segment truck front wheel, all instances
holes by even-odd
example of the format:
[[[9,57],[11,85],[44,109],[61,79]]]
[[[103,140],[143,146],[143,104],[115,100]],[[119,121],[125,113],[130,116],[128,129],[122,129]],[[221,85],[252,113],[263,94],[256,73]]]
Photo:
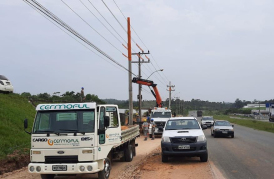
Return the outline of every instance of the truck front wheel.
[[[127,162],[131,162],[133,158],[133,154],[132,145],[128,145],[125,150],[125,161]]]
[[[107,158],[105,158],[104,165],[104,169],[98,173],[98,178],[101,179],[108,179],[110,175],[111,165],[111,163],[109,159]]]
[[[53,174],[41,174],[41,179],[54,179],[55,175]]]

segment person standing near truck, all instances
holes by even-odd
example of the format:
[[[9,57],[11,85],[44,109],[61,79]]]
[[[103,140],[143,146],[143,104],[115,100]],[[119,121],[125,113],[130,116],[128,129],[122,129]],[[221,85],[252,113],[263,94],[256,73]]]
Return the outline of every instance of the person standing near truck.
[[[151,124],[151,128],[152,140],[154,140],[155,136],[154,134],[156,125],[153,118],[152,120],[151,118],[150,126]]]
[[[145,137],[144,141],[148,140],[147,139],[148,129],[149,125],[147,121],[145,121],[142,126],[143,132]]]
[[[80,98],[82,103],[83,102],[85,101],[84,88],[83,86],[81,89]]]

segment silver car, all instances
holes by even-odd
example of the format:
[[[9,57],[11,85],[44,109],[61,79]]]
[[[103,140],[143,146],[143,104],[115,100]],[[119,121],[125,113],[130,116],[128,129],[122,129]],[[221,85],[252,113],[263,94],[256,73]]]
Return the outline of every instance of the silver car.
[[[0,76],[0,92],[9,93],[13,93],[13,87],[10,81],[5,76],[1,75]]]
[[[219,136],[231,136],[231,138],[234,138],[234,125],[231,125],[230,122],[223,120],[217,120],[213,123],[215,124],[211,127],[211,135],[215,138]]]

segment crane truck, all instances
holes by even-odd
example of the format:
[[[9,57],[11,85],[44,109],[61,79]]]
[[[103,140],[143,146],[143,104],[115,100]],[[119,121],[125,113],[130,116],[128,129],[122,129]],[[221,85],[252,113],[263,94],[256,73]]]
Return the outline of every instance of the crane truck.
[[[52,179],[57,175],[66,175],[87,174],[98,173],[99,179],[106,179],[110,177],[111,164],[113,160],[117,160],[130,162],[136,154],[135,147],[139,145],[134,141],[139,135],[139,126],[121,126],[118,106],[110,104],[98,105],[95,103],[66,103],[64,104],[41,104],[36,107],[37,112],[31,132],[26,131],[28,127],[28,120],[24,119],[24,126],[25,130],[31,137],[30,162],[28,166],[28,171],[33,174],[40,174],[42,179]]]
[[[152,81],[138,78],[133,78],[132,82],[135,83],[148,86],[154,88],[152,89],[154,90],[150,89],[153,95],[156,99],[156,108],[155,106],[153,110],[151,110],[150,118],[153,119],[156,125],[154,133],[156,135],[162,135],[163,131],[163,129],[167,120],[172,117],[172,115],[171,110],[166,107],[164,109],[161,97],[156,84]],[[149,136],[152,137],[152,127],[150,124],[149,131]]]

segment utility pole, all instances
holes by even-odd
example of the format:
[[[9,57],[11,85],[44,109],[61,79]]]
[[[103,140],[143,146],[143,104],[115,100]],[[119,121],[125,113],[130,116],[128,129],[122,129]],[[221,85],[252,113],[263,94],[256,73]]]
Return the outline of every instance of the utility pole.
[[[129,125],[133,125],[133,107],[132,90],[132,74],[131,57],[131,38],[130,23],[130,19],[128,16],[127,20],[128,36],[128,65],[129,75],[128,73],[129,87]]]
[[[171,82],[168,83],[170,84],[166,86],[168,87],[167,91],[169,91],[169,109],[171,109],[171,91],[175,91],[175,89],[171,89],[175,87],[175,85],[171,85]]]
[[[150,63],[150,59],[146,56],[146,57],[148,60],[149,61],[144,61],[144,60],[141,56],[141,55],[150,54],[149,51],[147,53],[143,53],[145,52],[140,48],[138,44],[136,44],[138,48],[142,51],[142,53],[138,52],[140,53],[132,53],[132,55],[137,55],[138,57],[138,61],[132,61],[132,63],[138,63],[139,71],[139,72],[138,76],[140,80],[142,76],[141,75],[141,63]],[[139,84],[139,92],[137,97],[139,101],[139,117],[141,121],[142,112],[141,114],[142,100],[142,96],[141,94],[142,86],[143,85]],[[141,60],[142,58],[142,62]]]

